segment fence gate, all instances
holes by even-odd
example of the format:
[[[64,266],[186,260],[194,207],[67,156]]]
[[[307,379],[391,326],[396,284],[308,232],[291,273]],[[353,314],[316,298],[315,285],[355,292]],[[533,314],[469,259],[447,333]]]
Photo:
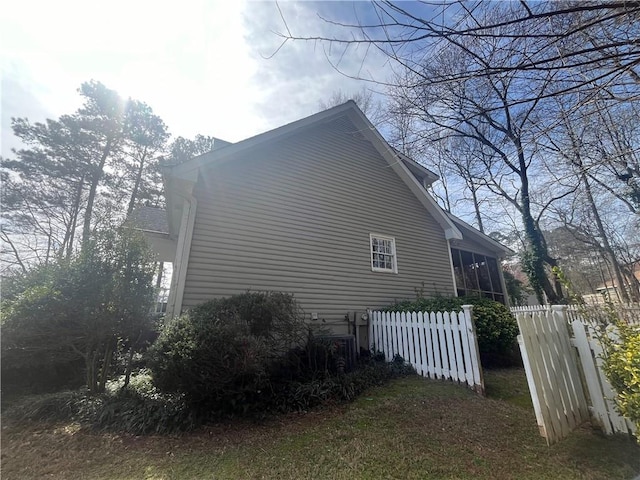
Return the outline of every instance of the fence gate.
[[[555,309],[550,311],[538,311],[518,312],[516,316],[521,333],[518,337],[524,365],[538,425],[542,436],[546,439],[548,444],[554,443],[567,435],[576,427],[589,419],[588,406],[579,376],[575,353],[570,341],[568,326],[561,312]]]
[[[613,401],[614,393],[601,368],[602,349],[593,326],[579,317],[576,311],[567,312],[567,306],[553,306],[541,308],[512,309],[521,332],[518,338],[538,425],[542,436],[546,438],[548,444],[554,443],[568,435],[574,428],[591,418],[598,423],[606,434],[617,433],[629,433],[634,427],[630,421],[621,417],[615,410]]]

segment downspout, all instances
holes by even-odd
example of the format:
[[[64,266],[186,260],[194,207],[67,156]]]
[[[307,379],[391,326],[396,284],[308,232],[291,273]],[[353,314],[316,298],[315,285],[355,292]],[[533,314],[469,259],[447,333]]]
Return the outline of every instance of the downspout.
[[[503,269],[502,264],[503,257],[496,256],[496,260],[498,269],[498,272],[501,284],[506,307],[509,308],[511,307],[509,295],[503,273]]]
[[[449,238],[446,239],[447,242],[448,254],[451,271],[453,286],[454,296],[458,298],[458,289],[457,289],[455,273],[452,256],[451,249],[451,242]]]
[[[179,234],[176,251],[176,259],[168,302],[166,315],[168,319],[181,314],[185,284],[195,220],[197,201],[193,194],[188,196],[179,195],[184,201]]]

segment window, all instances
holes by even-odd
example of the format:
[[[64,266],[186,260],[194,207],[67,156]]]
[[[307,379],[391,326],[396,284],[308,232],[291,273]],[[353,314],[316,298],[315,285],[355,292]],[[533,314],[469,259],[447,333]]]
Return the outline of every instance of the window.
[[[395,243],[395,239],[392,237],[370,234],[371,258],[371,265],[372,271],[381,272],[397,273],[397,264]]]
[[[452,248],[451,251],[455,278],[457,290],[459,296],[470,295],[476,295],[493,299],[505,304],[505,299],[499,272],[499,266],[496,258],[462,250]]]

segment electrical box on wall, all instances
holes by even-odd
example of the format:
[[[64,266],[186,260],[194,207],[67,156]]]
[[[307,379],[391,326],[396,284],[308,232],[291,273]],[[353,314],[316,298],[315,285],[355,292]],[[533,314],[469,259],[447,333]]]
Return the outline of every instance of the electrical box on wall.
[[[311,315],[311,319],[314,320],[318,320],[318,313],[316,312],[312,312]]]

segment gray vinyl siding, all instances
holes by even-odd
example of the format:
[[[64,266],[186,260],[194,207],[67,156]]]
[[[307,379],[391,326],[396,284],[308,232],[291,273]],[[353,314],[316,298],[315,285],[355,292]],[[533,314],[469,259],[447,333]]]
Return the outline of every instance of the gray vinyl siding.
[[[447,244],[442,228],[426,210],[368,141],[353,131],[352,123],[345,121],[319,126],[218,165],[211,166],[201,173],[195,192],[198,203],[184,293],[183,308],[188,308],[206,300],[254,290],[274,290],[294,293],[308,317],[314,312],[329,325],[342,323],[346,313],[385,306],[395,300],[415,297],[416,289],[424,288],[425,294],[453,295],[453,283]],[[371,272],[370,233],[396,237],[398,274]]]

